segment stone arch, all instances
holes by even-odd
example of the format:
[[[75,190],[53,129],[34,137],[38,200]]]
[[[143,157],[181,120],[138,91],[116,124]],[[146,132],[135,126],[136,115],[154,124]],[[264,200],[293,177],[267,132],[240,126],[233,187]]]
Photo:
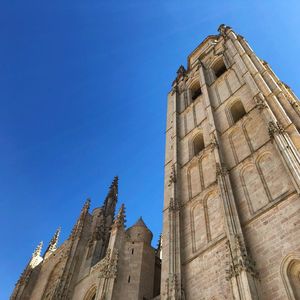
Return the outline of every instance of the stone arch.
[[[229,142],[233,155],[235,162],[235,164],[237,164],[250,154],[251,154],[251,149],[247,140],[247,137],[245,136],[245,132],[242,127],[239,126],[235,126],[230,132],[228,136]]]
[[[96,291],[97,293],[96,285],[93,285],[93,286],[89,288],[84,297],[84,300],[95,300],[96,298]]]
[[[215,239],[222,234],[223,230],[222,211],[221,202],[218,193],[214,190],[206,194],[203,201],[204,212],[205,218],[207,237],[207,241],[209,242]]]
[[[202,92],[200,83],[199,78],[194,77],[196,78],[192,80],[189,85],[188,88],[190,92],[191,100],[191,102],[195,101],[198,97],[202,95]]]
[[[287,295],[289,300],[300,300],[300,254],[290,254],[284,258],[281,264],[280,269],[281,276],[286,290]]]
[[[196,161],[191,164],[188,168],[187,173],[187,178],[189,195],[189,199],[191,199],[201,192],[202,191],[204,187],[203,178],[203,174],[201,164],[199,159],[196,160]]]
[[[207,243],[207,230],[205,212],[204,208],[203,201],[197,201],[191,208],[191,217],[192,247],[193,252],[197,251]]]
[[[223,58],[224,57],[218,57],[212,62],[211,67],[211,68],[213,71],[215,78],[219,78],[220,77],[227,71],[227,67]]]
[[[216,181],[216,169],[215,164],[216,166],[215,158],[212,152],[211,151],[207,151],[201,156],[199,165],[201,166],[201,170],[202,174],[201,175],[203,181],[203,185],[205,189],[206,188]],[[205,177],[204,175],[205,173]]]
[[[231,126],[235,124],[244,117],[247,113],[245,109],[245,107],[242,100],[238,98],[236,98],[229,102],[226,106],[226,113],[228,121],[228,122]]]
[[[203,130],[198,128],[194,133],[189,140],[189,155],[191,160],[195,155],[196,155],[200,154],[203,149],[204,151],[205,146],[204,139]],[[195,142],[196,143],[198,144],[196,146],[199,148],[195,149]],[[198,151],[195,151],[196,150]]]
[[[266,190],[271,201],[276,199],[288,191],[289,184],[288,177],[284,168],[280,160],[278,159],[273,159],[276,154],[270,151],[265,151],[259,155],[256,160],[256,164]],[[278,176],[279,173],[282,176]]]
[[[269,203],[269,200],[259,173],[254,163],[248,163],[243,166],[240,172],[240,178],[242,186],[247,203],[248,208],[251,214],[253,214]]]

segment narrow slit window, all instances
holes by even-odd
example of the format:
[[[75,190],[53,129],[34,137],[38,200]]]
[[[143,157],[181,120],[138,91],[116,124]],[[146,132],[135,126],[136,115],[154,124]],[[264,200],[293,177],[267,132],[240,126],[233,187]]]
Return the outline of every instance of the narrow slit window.
[[[130,279],[131,279],[129,275],[128,277],[128,283],[130,283]]]
[[[204,143],[203,134],[199,134],[194,138],[193,143],[193,147],[194,155],[196,155],[200,153],[204,148]]]
[[[131,253],[133,256],[134,252],[134,249],[132,249]]]
[[[235,123],[241,119],[246,113],[246,112],[243,105],[241,101],[237,101],[231,106],[230,110],[233,121]]]

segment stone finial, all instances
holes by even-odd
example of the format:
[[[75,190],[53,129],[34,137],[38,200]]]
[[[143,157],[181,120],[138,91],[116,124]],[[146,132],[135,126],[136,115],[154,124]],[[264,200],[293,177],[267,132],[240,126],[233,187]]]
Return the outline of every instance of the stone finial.
[[[32,257],[29,263],[29,268],[33,269],[34,268],[42,261],[43,261],[43,257],[42,259],[41,254],[43,244],[42,240],[38,245],[34,251],[32,255]]]
[[[46,253],[50,251],[50,252],[54,252],[57,248],[58,240],[61,230],[61,227],[59,227],[56,231],[52,238],[46,251]]]
[[[104,203],[102,207],[104,212],[104,215],[110,215],[114,216],[115,212],[115,209],[118,197],[118,176],[115,176],[111,185],[110,186],[109,191],[105,199]]]
[[[110,186],[109,191],[109,195],[112,195],[117,196],[118,190],[118,176],[115,176],[113,180],[111,185]]]
[[[219,33],[224,37],[226,37],[226,36],[228,32],[231,28],[231,27],[224,24],[221,24],[218,29]]]
[[[82,209],[82,212],[87,212],[89,210],[91,201],[88,197]]]
[[[73,228],[69,237],[70,240],[74,240],[77,234],[77,233],[81,231],[83,227],[84,220],[89,210],[90,206],[91,200],[88,198],[85,202],[81,210],[80,216],[79,217],[77,221],[73,227]]]
[[[114,222],[113,226],[117,227],[124,226],[126,221],[125,206],[126,205],[122,204],[116,217],[114,221]]]
[[[36,257],[40,256],[42,249],[43,245],[43,241],[41,241],[35,249],[32,255],[33,258]]]

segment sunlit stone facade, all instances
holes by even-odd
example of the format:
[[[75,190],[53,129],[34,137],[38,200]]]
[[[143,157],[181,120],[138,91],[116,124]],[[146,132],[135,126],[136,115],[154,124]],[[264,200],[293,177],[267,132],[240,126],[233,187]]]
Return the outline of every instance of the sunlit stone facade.
[[[225,25],[220,25],[218,35],[209,36],[189,55],[187,68],[180,66],[168,97],[165,163],[165,188],[163,218],[161,299],[215,300],[228,299],[260,299],[271,300],[300,299],[300,158],[299,154],[300,142],[300,113],[298,100],[289,87],[279,80],[266,62],[257,57],[244,38]]]

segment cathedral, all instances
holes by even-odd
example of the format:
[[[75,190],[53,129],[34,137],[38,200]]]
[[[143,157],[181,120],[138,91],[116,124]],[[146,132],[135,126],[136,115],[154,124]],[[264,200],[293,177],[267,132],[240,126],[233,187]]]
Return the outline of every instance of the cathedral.
[[[42,253],[42,243],[37,247],[15,286],[11,300],[210,300],[300,300],[300,108],[298,99],[291,89],[277,77],[268,64],[257,56],[245,39],[230,27],[222,24],[218,30],[218,34],[209,36],[187,57],[187,67],[180,66],[167,100],[164,197],[162,236],[156,249],[151,245],[152,233],[141,218],[131,227],[125,228],[125,209],[123,204],[115,214],[118,192],[118,178],[114,179],[102,206],[89,212],[90,200],[86,201],[69,238],[57,247],[60,229],[55,233],[46,250]]]

